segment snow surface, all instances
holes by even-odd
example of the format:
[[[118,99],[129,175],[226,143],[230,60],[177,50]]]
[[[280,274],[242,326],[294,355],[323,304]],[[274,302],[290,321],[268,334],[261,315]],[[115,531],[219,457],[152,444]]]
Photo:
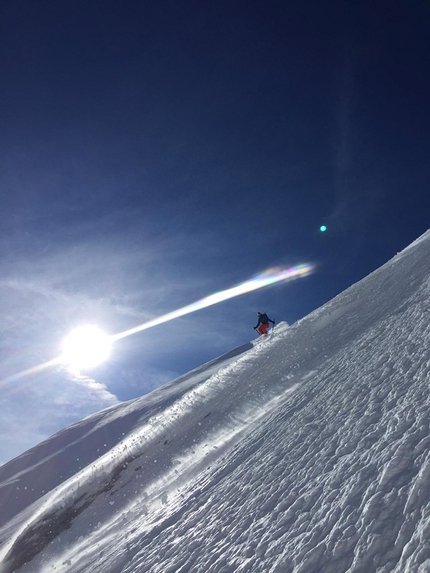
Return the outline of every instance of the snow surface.
[[[239,573],[413,573],[430,572],[430,410],[429,406],[430,330],[428,318],[430,285],[430,231],[388,263],[292,327],[281,323],[269,337],[247,344],[137,400],[109,408],[70,427],[0,468],[0,573],[42,573],[183,573],[188,572]]]

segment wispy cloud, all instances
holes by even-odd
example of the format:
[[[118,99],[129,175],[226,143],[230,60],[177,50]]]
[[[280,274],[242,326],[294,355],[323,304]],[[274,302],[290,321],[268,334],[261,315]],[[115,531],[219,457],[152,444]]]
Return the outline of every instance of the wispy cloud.
[[[4,379],[57,357],[63,337],[74,327],[84,322],[96,323],[110,333],[116,333],[153,317],[210,292],[210,273],[205,272],[207,267],[181,269],[184,248],[204,260],[213,240],[213,236],[187,238],[181,235],[175,239],[167,234],[161,240],[145,241],[143,237],[120,233],[106,239],[99,237],[106,224],[106,220],[100,228],[94,224],[92,237],[79,222],[73,234],[80,234],[80,240],[64,241],[60,238],[57,244],[43,241],[31,248],[31,241],[18,253],[3,262],[0,283],[0,310],[2,317],[0,328],[0,389],[0,401],[4,415],[0,424],[0,463],[21,452],[69,424],[89,414],[118,402],[122,387],[126,387],[128,396],[143,394],[181,374],[169,363],[165,363],[165,352],[170,350],[176,356],[199,341],[196,324],[203,325],[201,320],[181,330],[180,323],[175,330],[154,332],[148,342],[154,350],[152,363],[140,347],[142,340],[136,340],[126,347],[122,356],[116,355],[108,366],[97,371],[93,377],[52,368],[5,384]],[[202,321],[209,340],[210,321]],[[208,250],[201,249],[207,243]]]
[[[333,164],[333,178],[334,204],[327,220],[329,230],[337,234],[344,235],[354,233],[358,240],[367,230],[367,226],[380,208],[386,193],[383,180],[381,180],[373,154],[374,150],[370,148],[368,141],[363,141],[363,131],[357,117],[358,92],[355,76],[358,65],[358,55],[346,37],[339,80],[336,131],[334,139]]]
[[[81,376],[68,376],[63,372],[57,372],[47,371],[1,387],[0,392],[0,405],[2,412],[2,416],[0,420],[0,465],[5,462],[40,442],[44,439],[68,425],[90,414],[119,402],[116,396],[107,390],[105,386],[89,378]]]

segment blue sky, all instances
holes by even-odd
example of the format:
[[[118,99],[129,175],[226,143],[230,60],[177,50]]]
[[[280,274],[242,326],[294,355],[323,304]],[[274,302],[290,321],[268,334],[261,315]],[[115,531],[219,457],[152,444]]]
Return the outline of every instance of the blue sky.
[[[2,378],[55,357],[62,339],[75,325],[92,322],[114,334],[248,279],[267,268],[313,262],[318,272],[306,279],[257,291],[117,342],[110,362],[78,379],[65,372],[47,371],[16,383],[0,383],[0,402],[3,414],[0,430],[10,447],[3,461],[72,421],[118,401],[133,398],[252,338],[258,309],[279,321],[294,322],[372,271],[428,229],[429,206],[429,94],[430,6],[425,1],[406,4],[352,2],[345,5],[334,2],[172,2],[35,2],[9,0],[0,7],[0,212],[1,302],[0,373]],[[327,224],[327,233],[319,233],[319,225]]]

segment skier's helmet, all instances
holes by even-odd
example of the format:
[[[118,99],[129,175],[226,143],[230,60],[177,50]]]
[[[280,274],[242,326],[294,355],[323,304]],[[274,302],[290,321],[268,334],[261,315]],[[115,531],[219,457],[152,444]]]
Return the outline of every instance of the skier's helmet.
[[[257,312],[257,314],[259,317],[262,313],[261,312]]]

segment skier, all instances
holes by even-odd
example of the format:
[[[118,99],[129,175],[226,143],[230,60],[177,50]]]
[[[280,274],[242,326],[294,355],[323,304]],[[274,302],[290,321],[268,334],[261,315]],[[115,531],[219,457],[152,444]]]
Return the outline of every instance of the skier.
[[[267,334],[267,331],[269,327],[269,322],[273,324],[273,328],[275,324],[275,321],[270,319],[265,313],[257,312],[258,318],[258,322],[254,329],[258,331],[260,335],[264,335]]]

